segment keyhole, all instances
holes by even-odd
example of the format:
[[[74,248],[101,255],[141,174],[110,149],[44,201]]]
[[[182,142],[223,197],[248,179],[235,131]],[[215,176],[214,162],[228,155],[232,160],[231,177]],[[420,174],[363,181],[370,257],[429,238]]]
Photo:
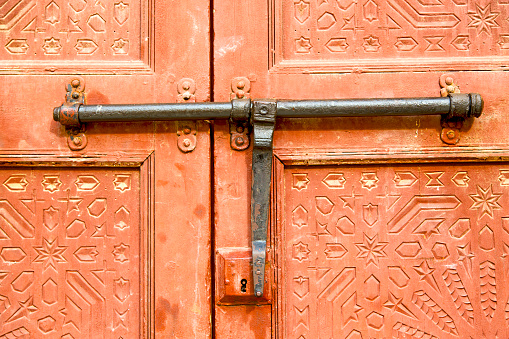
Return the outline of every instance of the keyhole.
[[[247,290],[247,281],[246,279],[242,279],[241,282],[241,292],[244,292],[244,294]]]

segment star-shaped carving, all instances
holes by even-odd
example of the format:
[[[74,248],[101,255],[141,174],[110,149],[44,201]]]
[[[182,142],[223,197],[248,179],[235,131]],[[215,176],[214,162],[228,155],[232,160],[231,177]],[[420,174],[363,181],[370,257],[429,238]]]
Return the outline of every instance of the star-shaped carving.
[[[389,292],[389,296],[387,301],[384,303],[384,307],[389,309],[394,312],[397,312],[404,315],[414,319],[417,320],[419,319],[402,303],[403,299],[404,298],[398,298],[391,292]]]
[[[343,318],[343,327],[351,321],[359,322],[359,317],[358,313],[364,309],[361,306],[357,304],[357,295],[355,292],[353,295],[349,297],[341,307],[341,311]]]
[[[307,244],[305,244],[301,242],[297,243],[299,244],[294,244],[293,247],[293,257],[299,261],[300,262],[309,258],[309,255],[310,251]]]
[[[492,186],[490,185],[487,189],[483,190],[480,186],[477,186],[477,194],[470,194],[471,198],[474,202],[470,208],[471,209],[481,209],[481,214],[479,218],[480,219],[486,214],[492,218],[493,218],[493,210],[498,209],[502,209],[498,201],[503,194],[496,194],[492,192]]]
[[[42,182],[43,187],[44,191],[48,191],[48,192],[52,193],[59,190],[59,188],[62,184],[62,183],[59,178],[59,176],[44,176],[44,180]]]
[[[471,251],[471,247],[470,242],[466,244],[466,245],[457,247],[458,256],[458,260],[461,261],[466,271],[469,276],[472,276],[472,263],[473,259],[475,256],[473,252]]]
[[[128,249],[129,251],[129,246],[122,243],[120,245],[114,246],[114,251],[112,252],[115,257],[114,260],[119,262],[123,263],[129,260],[127,255]]]
[[[493,27],[499,27],[499,25],[496,21],[496,19],[500,14],[500,12],[492,12],[491,9],[491,3],[483,8],[476,4],[476,13],[468,13],[469,18],[470,16],[471,21],[468,25],[468,27],[474,27],[478,29],[478,35],[485,31],[489,35],[491,35],[491,31]]]
[[[425,259],[419,266],[415,266],[413,267],[420,277],[420,281],[426,281],[431,287],[440,292],[440,290],[436,281],[433,275],[434,270],[436,269],[430,267],[427,261]]]
[[[59,199],[58,201],[63,202],[65,202],[67,206],[67,215],[68,215],[73,211],[75,210],[79,212],[79,206],[83,199],[79,198],[71,198],[70,193],[70,189],[68,189],[67,192],[67,196],[68,197]]]
[[[372,35],[369,36],[364,38],[364,42],[363,46],[366,52],[378,52],[379,48],[380,50],[381,45],[379,41],[379,38]]]
[[[28,318],[30,314],[35,312],[39,309],[33,304],[33,296],[30,296],[26,301],[22,302],[20,301],[18,302],[20,306],[6,321],[6,323],[7,323],[24,318]]]
[[[365,233],[363,243],[356,243],[355,245],[359,251],[357,258],[366,258],[366,267],[371,263],[377,266],[379,262],[379,258],[387,257],[386,253],[384,252],[384,248],[389,244],[386,242],[378,242],[378,234],[370,238]]]
[[[45,239],[41,247],[34,247],[38,254],[38,255],[33,262],[39,263],[43,263],[43,270],[47,270],[46,269],[51,266],[56,270],[56,263],[63,263],[67,261],[63,255],[67,248],[66,246],[58,246],[58,242],[57,238],[52,241]]]
[[[377,184],[379,180],[375,172],[369,172],[367,173],[362,173],[362,176],[360,181],[362,185],[362,187],[367,189],[370,190],[375,187],[377,187]]]

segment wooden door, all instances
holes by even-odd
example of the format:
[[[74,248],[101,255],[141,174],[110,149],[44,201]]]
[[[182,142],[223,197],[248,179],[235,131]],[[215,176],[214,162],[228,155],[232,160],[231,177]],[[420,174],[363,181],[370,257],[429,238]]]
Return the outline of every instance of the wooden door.
[[[507,260],[509,241],[508,217],[507,104],[504,93],[509,80],[503,69],[508,59],[508,2],[493,0],[449,0],[433,1],[408,0],[287,0],[272,0],[242,3],[215,2],[214,100],[228,100],[232,92],[257,98],[300,99],[440,96],[442,87],[455,91],[454,83],[463,92],[479,92],[486,102],[482,118],[464,124],[458,144],[446,145],[441,139],[440,117],[311,119],[278,120],[274,137],[274,164],[268,269],[272,294],[270,305],[225,306],[216,298],[216,338],[506,338],[509,313],[508,271]],[[215,124],[215,244],[218,254],[250,246],[249,212],[251,152],[231,151],[227,142],[229,135],[228,125]],[[443,74],[450,73],[446,84]],[[216,287],[224,282],[216,278]]]
[[[209,129],[206,123],[196,124],[196,149],[185,154],[177,146],[177,123],[95,124],[86,127],[87,146],[80,150],[71,150],[68,145],[68,134],[52,117],[52,110],[64,102],[66,85],[79,78],[79,88],[84,87],[88,104],[176,102],[184,87],[189,87],[189,97],[201,102],[209,99],[209,1],[73,0],[8,0],[0,3],[0,338],[201,338],[210,336],[210,152]],[[182,79],[188,79],[189,86],[184,85]]]

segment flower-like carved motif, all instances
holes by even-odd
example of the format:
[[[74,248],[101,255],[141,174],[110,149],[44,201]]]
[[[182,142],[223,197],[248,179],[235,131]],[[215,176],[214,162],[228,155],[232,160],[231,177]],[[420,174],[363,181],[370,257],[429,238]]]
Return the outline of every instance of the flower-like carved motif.
[[[470,16],[471,21],[467,27],[474,27],[478,29],[478,34],[484,32],[491,36],[492,27],[499,27],[499,25],[496,21],[496,18],[501,14],[498,12],[492,12],[491,7],[491,3],[483,8],[476,4],[476,13],[468,13],[469,18]]]
[[[493,211],[497,209],[501,209],[502,208],[498,201],[503,194],[492,193],[492,187],[491,184],[488,188],[484,189],[477,185],[477,194],[469,194],[474,203],[472,205],[469,209],[481,209],[481,214],[479,219],[486,215],[487,215],[493,218]]]
[[[63,255],[67,248],[66,246],[58,246],[58,241],[59,240],[55,239],[51,241],[44,238],[43,245],[38,247],[34,247],[38,254],[38,255],[34,260],[35,263],[43,263],[43,269],[45,270],[50,266],[56,270],[56,263],[63,263],[67,261]]]
[[[305,244],[301,242],[297,243],[299,244],[294,244],[293,247],[293,257],[299,261],[302,262],[303,260],[307,260],[309,257],[310,251],[307,244]]]
[[[371,238],[364,233],[364,238],[363,243],[356,243],[355,245],[359,251],[357,258],[366,258],[366,267],[371,263],[377,266],[379,262],[379,258],[387,257],[387,255],[384,251],[385,247],[389,244],[386,242],[379,242],[378,238],[378,234]]]

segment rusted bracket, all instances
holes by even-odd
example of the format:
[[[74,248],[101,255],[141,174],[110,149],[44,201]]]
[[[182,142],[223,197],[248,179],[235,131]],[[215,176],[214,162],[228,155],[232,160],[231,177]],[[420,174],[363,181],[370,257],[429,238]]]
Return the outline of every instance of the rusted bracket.
[[[251,101],[248,99],[239,99],[235,100],[232,100],[232,108],[229,121],[230,139],[230,144],[231,148],[235,150],[240,151],[244,150],[248,148],[250,144],[250,139],[249,135],[250,131],[250,121]]]
[[[276,117],[277,103],[275,100],[262,100],[253,102],[252,122],[254,138],[254,142],[252,160],[252,186],[251,209],[251,226],[254,292],[257,297],[263,296],[265,267],[267,246],[267,236],[269,217],[271,177],[272,169],[273,143],[273,137]]]
[[[456,145],[460,140],[460,131],[465,120],[471,117],[478,117],[481,115],[483,107],[483,102],[478,96],[460,95],[459,96],[460,90],[454,80],[452,73],[442,74],[439,81],[441,88],[440,93],[442,97],[453,97],[458,99],[451,103],[451,109],[449,113],[441,116],[441,124],[442,130],[440,136],[443,142],[449,145]],[[468,107],[480,107],[480,110],[469,110]],[[465,115],[465,108],[467,112]]]
[[[85,125],[80,123],[78,113],[79,107],[85,103],[85,99],[84,88],[85,88],[84,81],[76,78],[66,85],[66,100],[61,109],[60,118],[67,122],[63,124],[68,135],[67,142],[70,149],[74,151],[82,150],[86,147],[88,142],[87,137],[85,134]]]

